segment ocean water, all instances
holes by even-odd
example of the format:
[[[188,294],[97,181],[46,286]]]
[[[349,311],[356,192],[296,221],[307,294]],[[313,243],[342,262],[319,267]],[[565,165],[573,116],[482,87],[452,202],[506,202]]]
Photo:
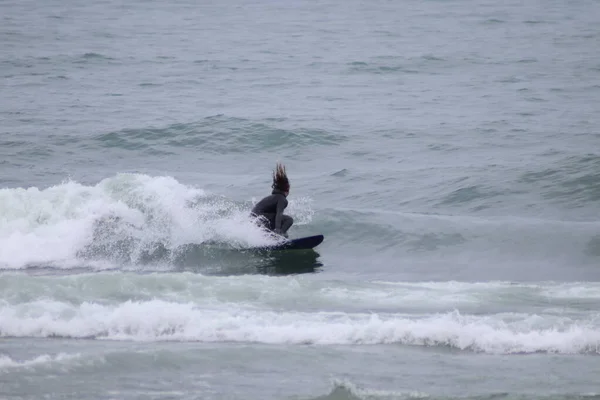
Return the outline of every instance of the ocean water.
[[[600,57],[600,2],[592,0],[570,1],[313,1],[228,0],[217,2],[3,0],[0,11],[0,399],[217,399],[372,400],[421,398],[444,399],[600,399]],[[323,234],[326,239],[313,252],[256,253],[247,249],[272,241],[247,219],[252,204],[270,192],[271,171],[278,160],[286,164],[292,186],[287,211],[295,220],[290,237]]]

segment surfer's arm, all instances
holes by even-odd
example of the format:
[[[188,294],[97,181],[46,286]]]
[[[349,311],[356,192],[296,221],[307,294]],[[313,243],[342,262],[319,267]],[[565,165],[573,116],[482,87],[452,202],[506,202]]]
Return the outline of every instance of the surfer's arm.
[[[276,207],[275,223],[274,227],[274,231],[278,234],[281,230],[282,221],[283,213],[284,209],[288,206],[288,202],[286,198],[282,196],[282,198],[278,199]]]

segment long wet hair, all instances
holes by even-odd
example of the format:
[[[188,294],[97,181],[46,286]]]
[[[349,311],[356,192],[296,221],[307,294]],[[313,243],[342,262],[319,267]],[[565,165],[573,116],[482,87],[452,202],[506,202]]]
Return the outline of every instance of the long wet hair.
[[[289,192],[290,184],[288,178],[286,174],[286,170],[284,165],[278,162],[274,171],[273,172],[273,178],[272,189],[277,190],[284,192]]]

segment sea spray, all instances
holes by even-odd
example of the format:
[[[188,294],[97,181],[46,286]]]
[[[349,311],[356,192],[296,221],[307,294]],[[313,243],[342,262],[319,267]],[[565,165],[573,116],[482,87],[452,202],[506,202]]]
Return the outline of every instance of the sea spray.
[[[3,218],[0,222],[0,269],[19,269],[33,266],[65,268],[102,260],[117,266],[125,264],[132,265],[154,262],[170,264],[179,247],[192,243],[221,242],[231,247],[242,248],[266,244],[272,241],[247,215],[252,201],[237,202],[179,182],[171,177],[155,177],[139,174],[119,174],[90,186],[71,181],[44,189],[32,188],[0,189],[0,208]],[[302,198],[296,205],[292,200],[290,208],[292,215],[297,217],[297,224],[307,223],[312,217],[309,199]]]

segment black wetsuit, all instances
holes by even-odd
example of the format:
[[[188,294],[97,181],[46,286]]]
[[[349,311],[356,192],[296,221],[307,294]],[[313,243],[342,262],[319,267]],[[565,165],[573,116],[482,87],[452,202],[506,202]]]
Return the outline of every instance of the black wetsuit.
[[[288,203],[287,199],[283,192],[279,190],[273,190],[272,194],[262,199],[253,207],[252,212],[253,215],[259,217],[263,217],[268,221],[265,221],[265,227],[277,233],[286,235],[287,230],[293,225],[293,218],[283,214],[284,209],[287,207]]]

